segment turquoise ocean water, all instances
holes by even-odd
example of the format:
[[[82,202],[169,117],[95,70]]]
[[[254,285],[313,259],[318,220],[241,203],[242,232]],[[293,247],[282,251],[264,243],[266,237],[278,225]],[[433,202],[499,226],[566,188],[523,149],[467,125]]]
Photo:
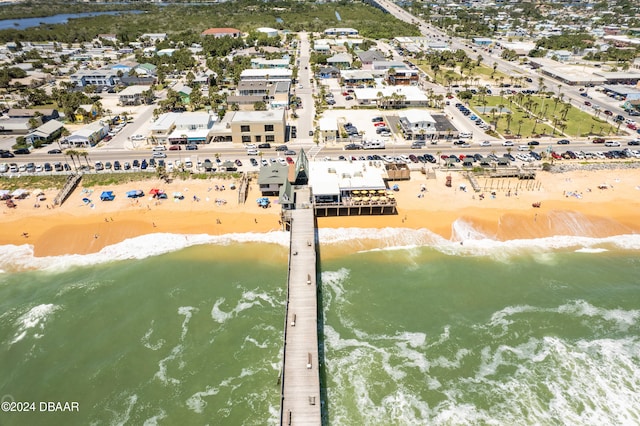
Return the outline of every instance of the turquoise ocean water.
[[[577,236],[503,242],[488,240],[446,241],[424,230],[319,230],[322,332],[325,423],[333,425],[566,425],[640,425],[640,235],[627,235],[598,239]],[[28,246],[0,246],[0,397],[3,402],[78,402],[79,413],[0,412],[0,425],[101,424],[262,425],[279,421],[279,373],[281,360],[288,235],[281,233],[217,237],[156,234],[127,241],[92,255],[34,259]]]

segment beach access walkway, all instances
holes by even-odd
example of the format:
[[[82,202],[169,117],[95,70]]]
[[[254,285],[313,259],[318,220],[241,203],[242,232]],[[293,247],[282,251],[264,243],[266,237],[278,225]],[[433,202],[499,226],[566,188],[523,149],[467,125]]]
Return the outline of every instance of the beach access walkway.
[[[290,243],[286,314],[285,324],[281,397],[281,425],[321,425],[321,411],[318,342],[316,268],[315,219],[313,206],[309,204],[297,204],[296,209],[290,210]],[[296,200],[309,200],[309,187],[296,191]]]

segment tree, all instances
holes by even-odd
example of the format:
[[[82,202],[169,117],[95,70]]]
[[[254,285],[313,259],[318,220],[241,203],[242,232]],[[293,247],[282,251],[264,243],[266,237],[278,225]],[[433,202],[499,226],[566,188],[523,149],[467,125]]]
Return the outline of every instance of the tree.
[[[64,152],[65,157],[66,156],[69,156],[73,164],[75,170],[77,171],[77,165],[76,165],[74,157],[78,156],[78,151],[70,149],[69,149]]]
[[[257,101],[259,102],[255,102],[253,106],[255,111],[265,111],[267,110],[267,106],[265,102],[263,101]]]

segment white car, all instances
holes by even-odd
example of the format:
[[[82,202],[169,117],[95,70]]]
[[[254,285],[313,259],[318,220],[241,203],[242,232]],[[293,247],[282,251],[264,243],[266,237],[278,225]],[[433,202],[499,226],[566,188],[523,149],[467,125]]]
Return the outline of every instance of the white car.
[[[504,146],[514,146],[514,143],[511,141],[505,141],[501,144]]]
[[[606,141],[605,144],[605,146],[610,147],[619,147],[622,145],[617,141]]]
[[[152,148],[152,151],[165,151],[166,149],[167,148],[163,145],[157,145]]]
[[[152,158],[165,158],[167,157],[166,153],[162,152],[161,152],[155,151],[157,152],[153,152],[152,156],[154,157]]]
[[[491,142],[489,141],[484,141],[480,143],[480,146],[485,147],[491,146]]]
[[[138,141],[143,140],[146,138],[141,134],[135,134],[130,137],[131,140]]]

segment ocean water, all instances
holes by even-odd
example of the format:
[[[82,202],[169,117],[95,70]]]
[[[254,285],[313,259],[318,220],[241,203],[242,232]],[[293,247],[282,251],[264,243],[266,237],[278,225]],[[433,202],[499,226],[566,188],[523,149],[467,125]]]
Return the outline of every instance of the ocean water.
[[[459,222],[455,228],[470,239],[449,242],[425,230],[319,230],[322,370],[324,422],[331,425],[531,425],[640,425],[640,235],[595,238],[577,235],[534,240],[492,241]],[[92,255],[34,259],[28,246],[0,246],[0,397],[3,402],[78,402],[79,412],[24,412],[0,412],[0,425],[49,424],[85,425],[164,424],[201,424],[258,425],[279,423],[279,375],[282,350],[288,234],[278,232],[214,237],[203,235],[152,235],[129,240]]]

